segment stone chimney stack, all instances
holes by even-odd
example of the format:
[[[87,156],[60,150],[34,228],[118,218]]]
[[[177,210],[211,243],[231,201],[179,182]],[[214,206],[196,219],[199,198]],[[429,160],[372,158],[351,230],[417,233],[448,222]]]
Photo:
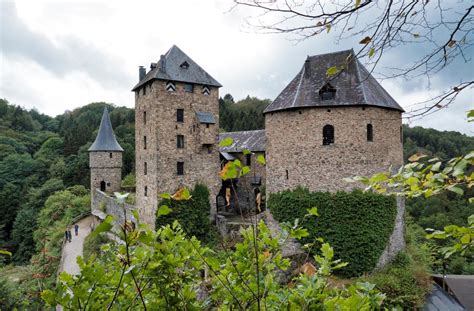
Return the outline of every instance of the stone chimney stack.
[[[160,58],[160,63],[159,61],[160,65],[159,70],[164,73],[166,72],[166,60],[164,55],[161,55]]]
[[[311,75],[311,64],[309,56],[307,56],[307,58],[304,64],[304,74],[306,78],[309,78]]]
[[[140,81],[145,77],[146,73],[146,68],[145,70],[144,66],[140,66],[139,69],[139,81]]]

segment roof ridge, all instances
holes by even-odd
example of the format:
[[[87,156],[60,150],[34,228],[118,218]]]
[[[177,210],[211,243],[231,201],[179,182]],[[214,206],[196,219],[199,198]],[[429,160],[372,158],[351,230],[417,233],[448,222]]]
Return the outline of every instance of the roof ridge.
[[[295,104],[300,91],[300,90],[304,76],[305,72],[305,66],[304,64],[302,70],[300,70],[301,75],[300,80],[298,84],[296,92],[294,97],[293,100],[291,107],[294,107]]]
[[[249,130],[239,131],[235,131],[223,132],[219,133],[219,135],[222,134],[224,134],[237,133],[250,132],[265,131],[265,129],[259,129],[255,130]]]
[[[353,50],[352,48],[350,49],[337,51],[324,53],[321,54],[309,55],[306,57],[309,58],[325,56],[333,54],[337,54],[345,52],[352,52]]]
[[[361,85],[362,90],[362,94],[364,98],[365,104],[368,104],[365,87],[365,85],[362,81],[361,76],[359,65],[359,61],[356,57],[355,60],[355,64],[356,68],[357,76],[359,80],[359,84]],[[367,76],[366,78],[368,78]]]

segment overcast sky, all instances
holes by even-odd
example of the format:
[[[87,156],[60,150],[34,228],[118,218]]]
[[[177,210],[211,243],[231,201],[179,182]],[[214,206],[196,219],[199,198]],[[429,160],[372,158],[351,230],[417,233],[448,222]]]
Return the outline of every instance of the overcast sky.
[[[114,1],[25,1],[7,2],[0,0],[0,98],[6,98],[10,103],[34,109],[53,116],[92,102],[104,101],[120,106],[134,107],[134,96],[130,90],[137,82],[139,65],[149,66],[151,62],[156,62],[174,43],[223,85],[220,94],[231,93],[236,100],[249,96],[274,99],[300,69],[306,56],[352,48],[357,49],[360,37],[335,45],[333,32],[296,44],[290,36],[258,34],[246,27],[245,18],[256,14],[252,11],[241,8],[230,11],[232,0]],[[459,61],[448,71],[432,80],[430,86],[422,79],[407,81],[402,79],[381,81],[383,85],[399,104],[409,110],[412,104],[436,95],[446,88],[452,87],[462,80],[473,79],[473,62],[467,64]],[[465,111],[474,108],[474,91],[470,89],[459,97],[456,105],[411,124],[446,130],[456,130],[474,136],[473,124],[466,123]],[[416,55],[420,50],[405,50],[388,54],[385,62],[393,66],[404,63],[410,53]],[[459,1],[451,0],[453,8],[467,6]],[[473,58],[472,50],[467,59]]]

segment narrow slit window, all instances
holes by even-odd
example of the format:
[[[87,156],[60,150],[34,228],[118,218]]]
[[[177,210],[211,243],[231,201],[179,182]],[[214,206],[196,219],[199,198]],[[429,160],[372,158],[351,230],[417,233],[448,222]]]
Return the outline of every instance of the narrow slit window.
[[[323,145],[329,145],[334,143],[334,127],[331,125],[325,125],[323,128]]]
[[[177,109],[177,122],[184,122],[184,109]]]
[[[143,121],[145,125],[147,121],[147,115],[145,110],[143,113]]]
[[[404,127],[400,126],[400,142],[403,143],[403,128]]]
[[[144,148],[146,151],[147,147],[147,136],[144,136],[143,139]]]
[[[177,175],[184,175],[184,162],[178,161],[177,164]]]
[[[148,188],[146,185],[144,188],[144,196],[147,197],[148,193]]]
[[[372,142],[373,140],[373,128],[372,124],[367,124],[367,140],[368,142]]]
[[[109,157],[112,158],[113,158],[113,154],[111,153],[109,153]]]
[[[247,154],[246,157],[246,164],[247,166],[251,166],[251,154]]]
[[[177,148],[180,149],[184,148],[184,135],[177,135]]]
[[[290,171],[286,170],[286,178],[288,181],[289,177],[289,172]]]
[[[144,162],[144,175],[147,175],[147,162]]]

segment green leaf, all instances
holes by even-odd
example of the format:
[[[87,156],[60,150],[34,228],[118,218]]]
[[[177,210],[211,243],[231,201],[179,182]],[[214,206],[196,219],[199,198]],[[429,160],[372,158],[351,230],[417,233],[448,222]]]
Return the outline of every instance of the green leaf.
[[[290,233],[290,236],[293,238],[297,239],[301,239],[301,238],[309,236],[307,229],[303,228],[299,227],[301,228],[292,229]]]
[[[323,255],[326,259],[330,260],[332,259],[334,255],[334,251],[332,247],[327,243],[323,243],[321,247],[321,251]]]
[[[242,151],[244,155],[252,154],[251,153],[251,151],[247,149],[245,149]]]
[[[241,161],[238,159],[237,159],[233,161],[235,166],[239,167],[243,166],[241,164]]]
[[[264,156],[262,155],[258,155],[257,158],[257,162],[258,162],[263,165],[266,165],[266,160]]]
[[[233,139],[231,137],[228,137],[224,138],[224,139],[220,141],[219,146],[220,147],[227,147],[232,145],[233,143]]]
[[[438,162],[434,164],[431,168],[432,171],[438,172],[440,168],[441,164],[441,162]]]
[[[474,225],[474,215],[470,215],[468,218],[468,224],[471,225],[469,226]]]
[[[355,8],[358,8],[360,6],[361,2],[361,0],[355,0]]]
[[[469,110],[467,114],[468,121],[470,122],[474,121],[474,108],[473,110]]]
[[[167,205],[164,205],[160,206],[157,212],[157,217],[169,214],[171,211],[171,210]]]
[[[372,58],[373,57],[375,53],[375,49],[373,48],[370,49],[368,54],[369,58]]]
[[[308,213],[307,216],[319,216],[317,207],[313,207],[309,209],[307,209]]]
[[[335,66],[331,66],[333,67],[328,68],[326,72],[326,75],[329,77],[336,75],[340,70]]]
[[[423,158],[427,157],[427,155],[426,154],[420,153],[419,152],[413,155],[408,158],[408,161],[412,162],[416,162]]]
[[[95,230],[91,233],[91,239],[93,239],[103,232],[109,232],[112,227],[112,223],[114,219],[113,216],[109,215],[107,215],[103,222],[97,226]]]
[[[120,204],[126,203],[125,202],[126,198],[128,197],[129,193],[124,193],[114,192],[114,196],[116,197],[116,201]]]
[[[250,167],[249,166],[245,166],[243,167],[242,168],[240,174],[242,176],[243,176],[247,175],[250,171]]]
[[[465,194],[464,193],[463,189],[459,187],[453,186],[449,186],[451,187],[447,187],[448,190],[458,194],[461,195]]]
[[[469,244],[471,240],[471,238],[470,234],[465,234],[465,236],[464,234],[460,240],[462,244]]]
[[[331,24],[329,23],[327,23],[326,26],[327,33],[329,33],[331,29]]]
[[[160,196],[161,198],[170,200],[171,199],[171,195],[168,193],[161,193]]]
[[[8,251],[4,250],[0,250],[0,253],[1,255],[12,256],[12,253]]]

